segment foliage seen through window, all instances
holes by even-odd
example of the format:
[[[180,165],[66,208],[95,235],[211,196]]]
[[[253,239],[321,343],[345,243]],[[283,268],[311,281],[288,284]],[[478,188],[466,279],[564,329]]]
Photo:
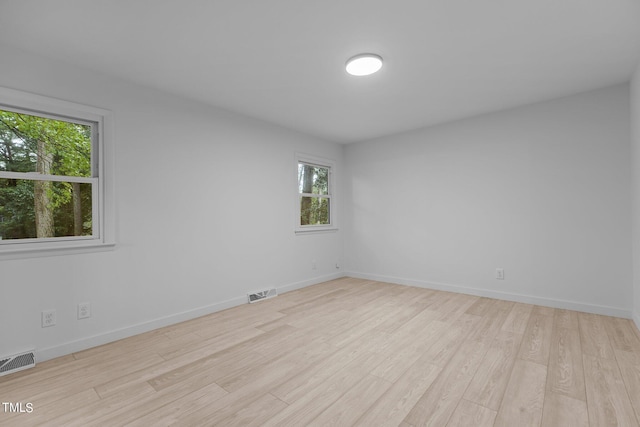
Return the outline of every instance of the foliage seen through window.
[[[44,238],[75,236],[91,236],[93,232],[92,201],[92,126],[12,111],[0,110],[0,218],[0,236],[1,240]]]
[[[300,198],[300,226],[331,225],[331,220],[330,211],[331,207],[330,182],[330,169],[327,167],[298,162],[298,187]]]

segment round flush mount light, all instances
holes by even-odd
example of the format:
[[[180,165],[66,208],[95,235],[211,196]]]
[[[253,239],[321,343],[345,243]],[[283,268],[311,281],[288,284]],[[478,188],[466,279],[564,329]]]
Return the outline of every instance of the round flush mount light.
[[[379,55],[373,54],[359,54],[349,59],[346,64],[346,71],[350,74],[356,76],[364,76],[372,74],[378,71],[382,66],[382,59]]]

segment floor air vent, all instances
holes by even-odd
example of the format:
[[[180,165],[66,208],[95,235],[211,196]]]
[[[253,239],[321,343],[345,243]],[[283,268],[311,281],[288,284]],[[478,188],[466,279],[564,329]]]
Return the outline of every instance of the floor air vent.
[[[277,290],[274,288],[272,288],[267,290],[251,293],[248,294],[248,302],[251,303],[277,296]]]
[[[31,352],[22,353],[17,355],[6,357],[0,357],[0,376],[6,375],[29,368],[34,367],[35,365],[35,354],[32,350]]]

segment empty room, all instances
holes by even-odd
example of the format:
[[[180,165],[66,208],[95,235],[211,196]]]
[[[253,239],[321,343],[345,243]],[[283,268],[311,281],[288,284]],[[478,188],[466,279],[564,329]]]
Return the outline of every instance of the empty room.
[[[640,426],[640,2],[630,0],[418,1],[170,0],[0,0],[0,426],[505,426]]]

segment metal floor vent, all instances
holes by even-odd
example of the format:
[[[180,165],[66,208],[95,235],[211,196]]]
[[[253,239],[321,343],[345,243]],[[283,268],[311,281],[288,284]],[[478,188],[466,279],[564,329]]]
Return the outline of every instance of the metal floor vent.
[[[33,350],[29,352],[23,353],[7,357],[0,358],[0,376],[6,375],[26,369],[30,368],[35,366],[35,354]]]
[[[277,296],[277,292],[276,288],[272,288],[270,289],[261,291],[248,294],[248,301],[249,303],[253,303],[261,300],[271,298]]]

